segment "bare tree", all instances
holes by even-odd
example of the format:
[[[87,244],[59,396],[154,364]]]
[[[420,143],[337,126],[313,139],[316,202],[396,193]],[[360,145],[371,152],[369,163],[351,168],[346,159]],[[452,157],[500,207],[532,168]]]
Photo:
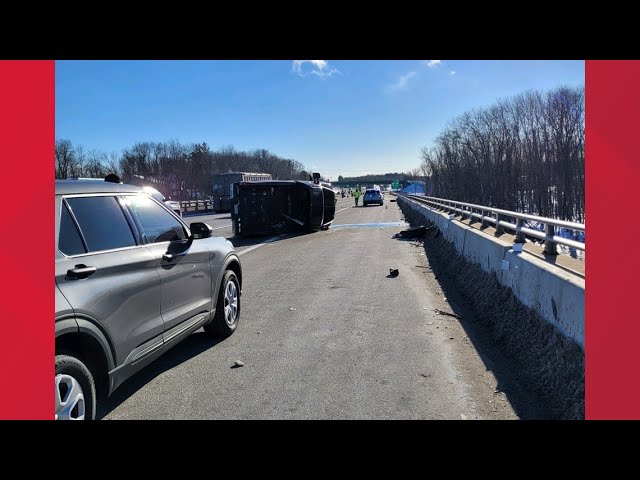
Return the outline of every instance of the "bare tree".
[[[499,101],[489,107],[468,112],[448,123],[430,148],[422,148],[420,170],[428,179],[429,191],[434,195],[508,209],[567,219],[584,221],[584,89],[562,87],[546,93],[531,91],[515,97]]]
[[[65,139],[57,139],[55,145],[55,172],[56,178],[65,179],[72,175],[72,172],[75,170],[77,161],[74,149],[71,140]]]

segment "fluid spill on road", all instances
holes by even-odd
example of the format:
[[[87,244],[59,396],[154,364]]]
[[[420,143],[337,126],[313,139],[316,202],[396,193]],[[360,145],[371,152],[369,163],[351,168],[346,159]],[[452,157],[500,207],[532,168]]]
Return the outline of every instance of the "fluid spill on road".
[[[329,228],[332,230],[334,229],[349,228],[379,228],[402,227],[407,227],[410,225],[405,222],[390,222],[372,223],[350,224],[343,224],[333,225]]]

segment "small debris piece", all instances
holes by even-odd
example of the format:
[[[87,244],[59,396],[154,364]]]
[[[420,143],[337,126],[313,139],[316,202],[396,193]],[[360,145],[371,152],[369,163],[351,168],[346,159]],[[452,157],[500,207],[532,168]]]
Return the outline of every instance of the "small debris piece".
[[[290,311],[296,311],[296,309],[292,307],[290,307]]]
[[[244,366],[244,363],[242,361],[238,360],[236,360],[231,368],[239,368]]]
[[[467,417],[463,414],[459,415],[461,416],[461,420],[467,420]]]
[[[390,269],[389,277],[397,277],[399,274],[399,270],[397,269]]]
[[[453,317],[459,319],[461,319],[462,318],[458,315],[454,313],[447,312],[439,310],[440,309],[435,309],[435,313],[439,315],[444,315]]]

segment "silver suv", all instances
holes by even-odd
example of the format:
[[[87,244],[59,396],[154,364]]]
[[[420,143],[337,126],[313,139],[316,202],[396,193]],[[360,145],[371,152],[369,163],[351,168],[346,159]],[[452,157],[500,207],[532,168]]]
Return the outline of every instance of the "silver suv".
[[[107,397],[126,379],[201,327],[212,336],[227,337],[235,331],[239,322],[242,279],[241,264],[232,244],[222,237],[212,237],[212,229],[206,223],[194,222],[188,226],[164,205],[145,193],[143,188],[103,181],[61,180],[56,182],[55,319],[56,350],[55,365],[55,419],[95,419],[97,399]]]

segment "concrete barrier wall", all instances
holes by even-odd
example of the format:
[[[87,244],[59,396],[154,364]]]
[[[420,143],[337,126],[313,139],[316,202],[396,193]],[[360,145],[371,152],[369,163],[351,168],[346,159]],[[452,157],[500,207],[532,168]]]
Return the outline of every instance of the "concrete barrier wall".
[[[414,210],[437,227],[445,239],[452,243],[459,254],[480,266],[486,273],[495,274],[500,284],[511,289],[515,296],[525,305],[536,311],[540,316],[553,325],[565,336],[571,339],[584,349],[585,290],[585,279],[526,252],[514,252],[511,245],[481,231],[450,219],[448,214],[440,212],[425,205],[411,200],[405,197],[400,196],[396,199],[401,206]]]

